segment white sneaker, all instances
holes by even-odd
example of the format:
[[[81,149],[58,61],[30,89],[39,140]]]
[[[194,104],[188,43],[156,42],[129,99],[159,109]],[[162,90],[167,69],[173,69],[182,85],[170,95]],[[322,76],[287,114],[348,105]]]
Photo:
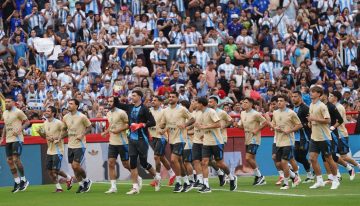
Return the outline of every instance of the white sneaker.
[[[323,182],[316,182],[316,183],[308,188],[312,189],[316,189],[322,187],[326,186],[325,185],[325,183]]]
[[[141,192],[135,188],[132,188],[129,192],[125,193],[128,195],[133,195],[138,194]]]
[[[109,190],[104,193],[107,194],[117,193],[117,189],[115,188],[110,188]]]
[[[143,180],[139,175],[137,179],[138,180],[139,192],[142,188],[143,184]]]
[[[292,184],[293,189],[294,188],[300,184],[301,183],[301,179],[300,176],[296,175],[296,176]]]
[[[285,184],[284,184],[283,185],[280,189],[283,190],[287,190],[291,188],[287,185]]]
[[[330,189],[333,190],[338,189],[339,185],[340,187],[340,182],[338,181],[333,181]]]
[[[353,167],[349,172],[350,177],[350,181],[353,181],[355,178],[355,171]]]
[[[155,180],[155,189],[156,193],[157,191],[161,191],[160,190],[161,185],[160,180]]]

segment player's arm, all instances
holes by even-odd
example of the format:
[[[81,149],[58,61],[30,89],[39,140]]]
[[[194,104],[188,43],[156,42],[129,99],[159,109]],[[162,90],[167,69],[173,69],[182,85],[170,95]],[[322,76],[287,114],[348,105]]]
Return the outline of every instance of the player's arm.
[[[335,106],[332,112],[331,110],[332,115],[333,113],[336,120],[336,123],[333,125],[331,125],[330,130],[334,131],[332,130],[334,130],[341,125],[344,121],[340,113],[336,107]]]
[[[261,114],[257,114],[257,119],[259,123],[259,127],[255,128],[253,132],[253,134],[256,134],[262,130],[267,124],[266,125],[267,121]]]
[[[41,138],[47,139],[46,138],[46,136],[45,131],[43,126],[42,126],[40,127],[39,127],[37,131]]]
[[[218,121],[211,124],[205,125],[200,124],[199,127],[201,129],[212,129],[221,128],[221,123],[219,119]]]
[[[225,112],[224,113],[225,115],[224,116],[225,126],[224,124],[225,128],[229,127],[233,124],[233,120],[231,116]]]
[[[186,119],[188,119],[188,121],[183,124],[178,125],[179,128],[184,129],[195,123],[195,120],[191,114],[187,109],[185,109],[183,110],[183,114],[182,116]]]
[[[308,117],[308,121],[313,121],[317,122],[321,124],[329,124],[331,121],[329,112],[327,107],[325,106],[318,109],[322,110],[321,111],[322,115],[322,117],[316,117],[312,115],[309,115]]]
[[[296,113],[292,113],[291,120],[292,121],[294,126],[292,127],[288,130],[284,130],[282,131],[286,134],[289,134],[297,131],[303,127],[303,126],[299,118]]]
[[[128,118],[126,114],[125,113],[122,117],[123,120],[125,124],[124,124],[120,127],[119,128],[110,130],[110,129],[107,131],[114,133],[114,134],[118,134],[122,132],[127,130],[129,127],[128,122]]]
[[[2,143],[6,136],[6,130],[5,126],[6,128],[5,123],[4,125],[1,137],[0,138],[0,145]]]

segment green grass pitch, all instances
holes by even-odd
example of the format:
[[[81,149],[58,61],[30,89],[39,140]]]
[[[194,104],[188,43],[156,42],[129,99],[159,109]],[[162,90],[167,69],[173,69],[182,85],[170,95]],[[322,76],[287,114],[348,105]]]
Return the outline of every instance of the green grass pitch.
[[[249,206],[253,205],[270,206],[286,205],[293,206],[307,206],[314,205],[318,206],[322,205],[353,206],[360,205],[360,179],[358,176],[354,181],[350,182],[348,175],[344,174],[339,190],[330,190],[329,184],[324,188],[313,190],[307,188],[312,184],[301,184],[297,187],[286,191],[281,190],[275,185],[276,177],[266,177],[267,185],[261,186],[251,186],[253,179],[252,177],[238,177],[238,188],[236,192],[228,192],[229,184],[225,185],[223,188],[219,187],[217,179],[211,179],[210,184],[213,190],[210,194],[200,194],[195,189],[187,193],[176,194],[172,193],[172,188],[165,186],[162,187],[160,192],[154,192],[153,188],[149,186],[149,180],[145,181],[140,194],[131,196],[124,194],[129,190],[131,186],[130,182],[125,181],[118,182],[118,193],[108,195],[103,193],[109,188],[109,183],[94,183],[90,192],[83,194],[75,194],[78,185],[75,184],[72,190],[61,193],[52,193],[54,190],[54,185],[29,186],[27,191],[14,194],[10,193],[11,187],[4,187],[0,188],[0,206],[83,206],[103,206],[122,205],[161,206],[170,205],[189,206],[193,205],[200,206],[207,206],[211,205],[218,206],[240,205]],[[163,184],[168,182],[164,179]],[[63,184],[63,188],[67,187]]]

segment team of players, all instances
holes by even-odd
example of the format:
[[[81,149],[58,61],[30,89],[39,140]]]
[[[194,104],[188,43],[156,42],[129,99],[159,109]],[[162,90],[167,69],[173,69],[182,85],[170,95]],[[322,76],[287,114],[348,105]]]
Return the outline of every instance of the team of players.
[[[277,184],[282,184],[281,189],[289,189],[289,178],[294,188],[301,182],[296,161],[302,164],[307,173],[307,177],[304,182],[308,183],[315,179],[311,166],[316,176],[316,183],[309,188],[313,189],[325,186],[327,182],[331,183],[331,189],[337,189],[340,184],[340,174],[336,164],[344,166],[349,172],[351,181],[356,176],[352,166],[360,167],[358,163],[347,155],[349,151],[347,131],[345,127],[345,108],[338,102],[342,95],[336,91],[329,95],[324,93],[321,87],[315,86],[310,89],[312,102],[309,109],[301,100],[301,93],[293,92],[291,99],[294,106],[293,110],[286,107],[290,102],[286,96],[280,96],[272,98],[270,110],[272,115],[267,114],[263,115],[253,109],[254,100],[250,98],[243,99],[242,104],[241,120],[234,124],[232,118],[224,111],[218,108],[218,101],[217,97],[199,98],[190,105],[183,102],[179,104],[179,94],[175,92],[169,93],[169,107],[162,109],[162,97],[154,97],[150,109],[143,105],[141,100],[144,95],[139,91],[132,91],[132,105],[121,104],[117,97],[111,97],[108,102],[109,110],[107,117],[109,126],[102,136],[109,135],[109,146],[108,155],[111,186],[105,193],[117,193],[115,168],[117,156],[120,156],[123,166],[130,171],[133,184],[131,190],[126,194],[138,194],[142,187],[142,178],[138,175],[137,164],[138,159],[140,164],[155,179],[151,184],[156,191],[160,191],[160,173],[161,163],[167,169],[170,177],[169,185],[175,183],[174,192],[187,192],[195,188],[201,193],[207,193],[211,192],[208,178],[210,165],[217,171],[221,187],[229,180],[231,192],[237,189],[237,177],[230,172],[223,159],[224,153],[224,146],[227,140],[226,127],[232,124],[243,129],[245,133],[246,155],[247,164],[254,170],[255,179],[253,185],[266,185],[265,177],[261,173],[256,161],[256,154],[261,142],[260,130],[267,125],[275,131],[273,150],[273,158],[280,177]],[[67,189],[71,190],[74,179],[60,170],[62,158],[64,153],[64,137],[68,137],[68,160],[71,165],[79,185],[77,193],[89,192],[93,182],[87,178],[85,170],[81,166],[86,147],[86,140],[85,135],[90,132],[91,124],[88,118],[78,111],[79,102],[73,98],[69,102],[69,113],[61,120],[56,119],[56,110],[53,106],[46,109],[45,115],[47,119],[38,132],[48,142],[47,159],[47,167],[49,175],[56,186],[56,192],[63,192],[57,176],[66,178]],[[6,98],[6,110],[4,114],[5,127],[1,139],[6,138],[6,153],[9,166],[15,181],[13,193],[25,190],[29,184],[25,177],[20,158],[23,140],[22,130],[28,126],[29,122],[23,112],[14,106],[14,101],[10,98]],[[318,160],[318,154],[321,154],[328,174],[328,181],[323,181]],[[147,162],[147,157],[149,146],[154,149],[155,168]],[[171,153],[170,163],[165,157],[165,146],[170,143]],[[309,150],[310,161],[306,159]]]

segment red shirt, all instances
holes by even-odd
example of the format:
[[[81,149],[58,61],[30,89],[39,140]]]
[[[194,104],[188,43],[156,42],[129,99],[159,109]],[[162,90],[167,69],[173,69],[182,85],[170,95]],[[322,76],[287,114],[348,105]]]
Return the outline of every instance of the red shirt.
[[[159,87],[158,90],[158,94],[159,96],[163,96],[166,92],[171,92],[172,91],[172,87],[163,85]]]

